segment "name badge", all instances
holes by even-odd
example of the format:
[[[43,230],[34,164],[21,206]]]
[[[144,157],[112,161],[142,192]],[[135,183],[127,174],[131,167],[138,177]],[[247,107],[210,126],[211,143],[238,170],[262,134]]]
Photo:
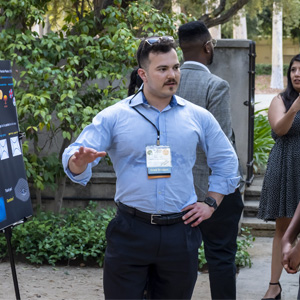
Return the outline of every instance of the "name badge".
[[[147,167],[148,177],[149,179],[160,178],[167,178],[171,176],[171,151],[169,146],[159,146],[153,145],[151,146],[147,146],[146,149],[146,157]]]

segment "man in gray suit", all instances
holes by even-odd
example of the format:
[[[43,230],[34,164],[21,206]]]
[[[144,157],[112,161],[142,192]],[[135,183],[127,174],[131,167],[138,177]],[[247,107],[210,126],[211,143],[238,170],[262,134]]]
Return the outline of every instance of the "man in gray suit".
[[[212,74],[207,67],[213,62],[214,49],[216,42],[211,36],[207,28],[203,22],[193,21],[179,27],[179,44],[183,52],[185,62],[181,67],[181,79],[179,87],[176,94],[210,111],[218,121],[230,141],[234,142],[231,122],[229,84],[224,80]],[[243,202],[238,188],[235,193],[225,196],[223,202],[210,218],[199,225],[202,232],[206,259],[208,263],[211,293],[212,299],[236,299],[236,275],[235,256],[237,249],[237,245],[236,241],[238,232],[238,225],[243,207]],[[194,183],[199,202],[203,201],[207,195],[208,187],[208,179],[210,172],[206,162],[206,158],[203,151],[198,151],[196,163],[193,170],[194,176]]]

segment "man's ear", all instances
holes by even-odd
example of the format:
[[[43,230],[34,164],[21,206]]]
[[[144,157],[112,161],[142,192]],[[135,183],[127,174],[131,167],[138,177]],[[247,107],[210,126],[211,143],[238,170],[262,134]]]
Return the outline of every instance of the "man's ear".
[[[147,75],[145,70],[141,68],[138,69],[138,74],[143,81],[143,82],[147,81]]]
[[[205,45],[204,48],[204,52],[206,53],[210,53],[211,49],[210,48],[209,43]]]

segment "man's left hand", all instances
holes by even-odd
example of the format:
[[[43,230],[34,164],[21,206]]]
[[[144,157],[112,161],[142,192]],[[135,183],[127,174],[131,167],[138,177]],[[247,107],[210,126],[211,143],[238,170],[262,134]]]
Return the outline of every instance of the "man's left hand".
[[[197,202],[184,208],[183,211],[189,211],[183,216],[184,224],[188,224],[192,223],[190,227],[195,227],[197,226],[203,221],[209,218],[210,218],[214,211],[214,208],[209,206],[203,202]]]

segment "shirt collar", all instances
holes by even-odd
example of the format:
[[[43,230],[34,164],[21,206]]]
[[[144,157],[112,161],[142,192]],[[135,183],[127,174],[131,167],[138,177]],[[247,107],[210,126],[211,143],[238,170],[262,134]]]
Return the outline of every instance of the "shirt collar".
[[[183,64],[183,65],[188,64],[192,64],[197,65],[202,67],[207,71],[210,73],[211,73],[207,66],[199,62],[193,61],[185,61]]]
[[[130,100],[129,105],[132,107],[142,104],[150,106],[142,90],[139,90]],[[183,99],[174,95],[173,95],[169,104],[171,108],[177,105],[184,106],[185,106],[185,103]]]

